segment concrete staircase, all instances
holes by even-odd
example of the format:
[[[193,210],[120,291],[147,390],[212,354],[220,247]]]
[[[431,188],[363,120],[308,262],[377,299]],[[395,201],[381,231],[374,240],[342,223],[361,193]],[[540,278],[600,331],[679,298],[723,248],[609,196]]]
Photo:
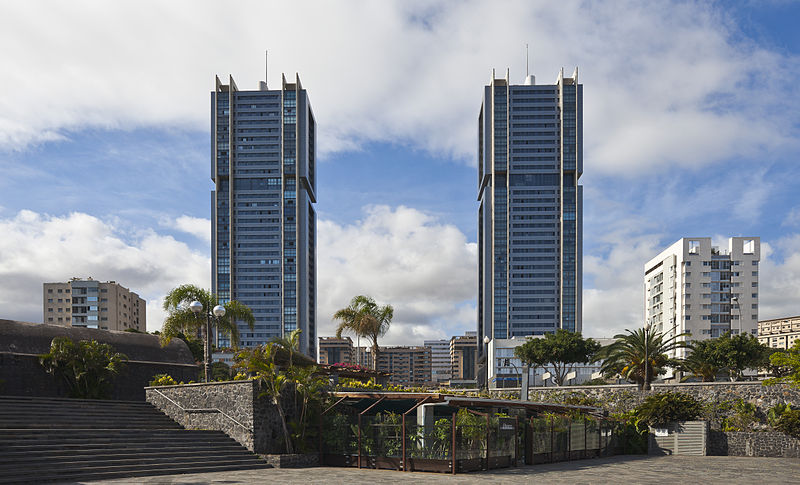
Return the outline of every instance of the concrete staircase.
[[[271,466],[220,431],[186,430],[150,404],[143,402],[90,400],[0,396],[0,484],[17,483],[65,482],[173,474],[266,468]]]

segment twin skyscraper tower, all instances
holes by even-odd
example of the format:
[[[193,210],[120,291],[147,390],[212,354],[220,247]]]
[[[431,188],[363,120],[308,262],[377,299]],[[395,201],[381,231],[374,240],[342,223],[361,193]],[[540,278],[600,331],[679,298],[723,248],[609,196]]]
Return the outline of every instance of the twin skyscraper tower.
[[[582,171],[582,88],[575,72],[568,78],[561,71],[555,84],[537,85],[533,76],[527,76],[523,84],[511,85],[508,72],[503,80],[493,76],[485,90],[478,120],[478,327],[478,341],[544,334],[560,328],[581,331],[582,247],[582,187],[578,184]],[[231,76],[226,85],[217,77],[215,90],[211,94],[211,177],[216,187],[212,194],[212,290],[224,301],[235,299],[251,308],[256,320],[255,329],[240,328],[241,345],[251,347],[301,328],[300,351],[316,358],[317,321],[316,226],[316,124],[307,93],[297,75],[291,83],[283,75],[280,89],[270,89],[261,81],[258,90],[239,90]],[[220,335],[217,346],[230,344]]]

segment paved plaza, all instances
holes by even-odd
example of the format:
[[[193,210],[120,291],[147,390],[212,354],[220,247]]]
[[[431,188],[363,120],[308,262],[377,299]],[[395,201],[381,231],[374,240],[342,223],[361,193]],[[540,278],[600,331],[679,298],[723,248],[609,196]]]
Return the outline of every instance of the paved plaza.
[[[483,483],[500,484],[528,484],[532,483],[577,485],[617,483],[626,484],[662,484],[666,483],[685,484],[737,483],[758,485],[800,483],[800,459],[772,458],[673,456],[658,457],[632,456],[614,457],[513,468],[466,474],[450,475],[431,473],[404,473],[395,471],[324,467],[300,469],[275,469],[178,475],[86,482],[79,482],[89,484],[226,484],[323,484],[330,483],[339,485],[393,483],[435,484],[439,485]]]

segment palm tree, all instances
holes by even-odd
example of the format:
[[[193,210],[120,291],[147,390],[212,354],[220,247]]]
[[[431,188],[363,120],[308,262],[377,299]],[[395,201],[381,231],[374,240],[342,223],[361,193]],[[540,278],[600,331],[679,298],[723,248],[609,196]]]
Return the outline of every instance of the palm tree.
[[[334,313],[333,320],[340,320],[336,333],[337,338],[341,338],[343,331],[349,331],[360,337],[365,337],[372,341],[373,368],[377,369],[380,348],[378,344],[378,338],[384,336],[388,330],[393,316],[393,309],[391,305],[378,306],[374,299],[368,296],[360,295],[352,299],[349,306]]]
[[[204,340],[204,348],[207,353],[210,346],[210,337],[204,330],[206,326],[206,320],[200,315],[195,313],[189,308],[189,304],[194,301],[199,301],[203,306],[203,312],[207,314],[218,302],[218,297],[207,290],[191,284],[185,284],[173,289],[165,296],[163,308],[169,313],[163,324],[160,338],[163,345],[167,345],[172,339],[182,333],[187,334],[195,334],[202,333]],[[250,329],[254,328],[255,320],[251,310],[245,305],[237,301],[233,300],[224,303],[225,315],[211,319],[211,326],[216,327],[216,331],[229,335],[232,347],[237,348],[239,338],[238,321],[246,322]],[[210,357],[204,356],[204,367],[208,368]]]
[[[293,453],[291,436],[288,428],[282,403],[282,395],[284,390],[292,381],[286,372],[281,372],[275,360],[280,347],[272,342],[264,345],[243,351],[236,357],[244,360],[243,365],[249,373],[253,373],[261,385],[262,392],[259,397],[268,396],[277,409],[281,421],[287,453]]]
[[[665,372],[665,367],[670,364],[674,365],[678,362],[667,357],[667,353],[678,348],[687,347],[686,341],[676,339],[690,335],[683,332],[667,339],[663,333],[656,332],[648,326],[633,331],[626,329],[627,334],[618,334],[613,337],[617,340],[611,344],[600,349],[596,355],[597,359],[603,361],[600,371],[607,375],[619,375],[638,384],[640,390],[650,390],[650,384],[656,376]]]

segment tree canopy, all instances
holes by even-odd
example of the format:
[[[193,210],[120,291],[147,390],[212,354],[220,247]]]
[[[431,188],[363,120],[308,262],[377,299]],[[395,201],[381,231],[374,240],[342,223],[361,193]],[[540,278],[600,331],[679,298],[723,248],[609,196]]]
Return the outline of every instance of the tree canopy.
[[[594,361],[593,355],[600,349],[600,345],[591,338],[584,339],[580,332],[572,332],[560,328],[556,333],[549,333],[540,338],[530,338],[521,346],[515,348],[514,353],[524,364],[534,367],[549,365],[553,370],[553,378],[559,386],[563,385],[567,375],[577,363],[586,363]]]
[[[692,352],[677,366],[682,370],[688,372],[692,376],[701,378],[705,382],[714,381],[719,374],[726,375],[733,380],[740,380],[744,370],[765,367],[769,365],[769,355],[773,352],[768,347],[758,342],[756,337],[745,333],[733,336],[729,331],[717,338],[695,341],[687,345]]]
[[[766,380],[765,384],[774,384],[780,382],[784,382],[788,383],[794,387],[800,388],[800,340],[796,340],[792,347],[784,351],[780,351],[772,353],[769,358],[771,365],[780,368],[785,369],[785,375]]]

